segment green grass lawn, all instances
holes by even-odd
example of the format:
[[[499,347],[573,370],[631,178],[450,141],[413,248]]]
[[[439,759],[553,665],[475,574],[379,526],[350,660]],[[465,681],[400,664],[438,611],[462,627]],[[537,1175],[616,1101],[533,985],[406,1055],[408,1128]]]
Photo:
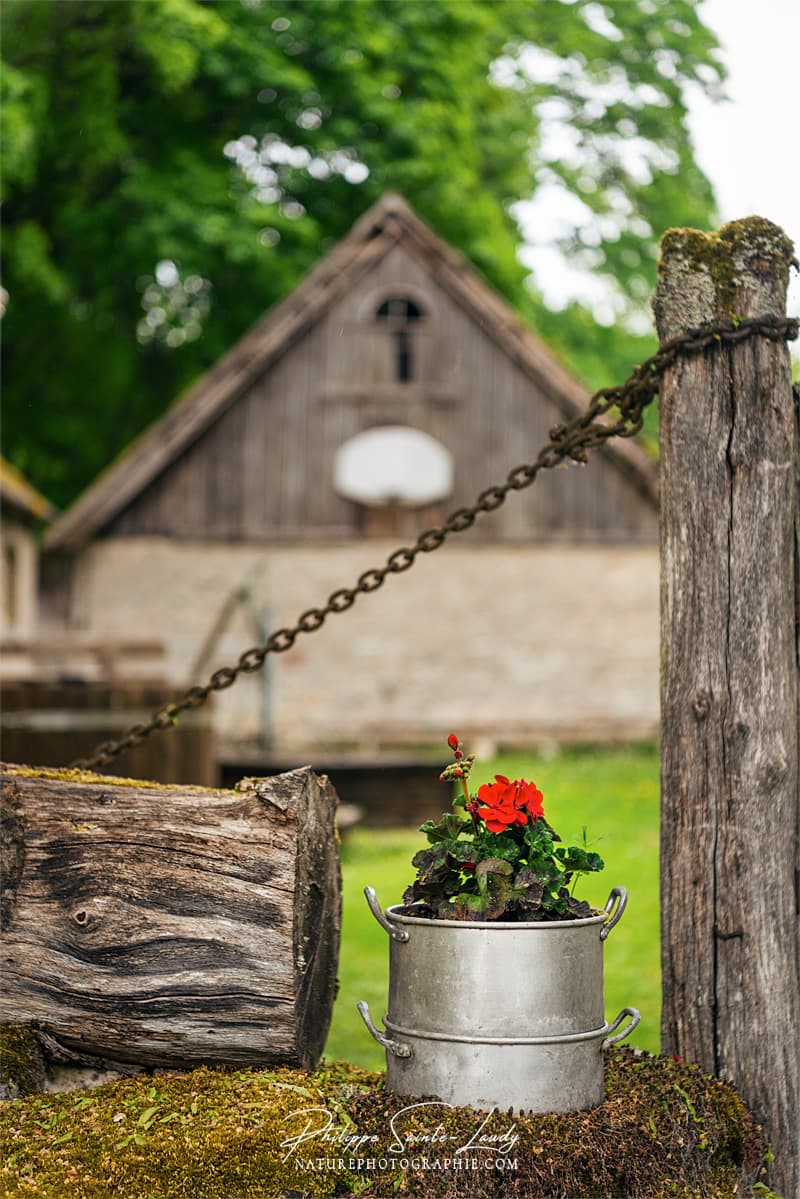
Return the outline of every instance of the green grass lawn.
[[[477,765],[470,782],[476,787],[499,772],[513,778],[533,779],[544,794],[545,815],[567,844],[582,844],[582,826],[586,827],[590,847],[600,853],[607,865],[602,873],[580,879],[576,894],[600,908],[614,885],[622,884],[629,890],[628,910],[605,944],[605,993],[607,1017],[612,1020],[623,1006],[635,1006],[641,1011],[642,1021],[629,1042],[652,1051],[659,1050],[660,991],[658,827],[659,818],[658,751],[653,746],[607,750],[570,750],[554,756],[506,755]],[[359,999],[366,1000],[377,1023],[386,1011],[388,984],[388,939],[370,913],[363,896],[364,885],[374,886],[383,907],[401,901],[403,890],[413,877],[410,859],[425,840],[416,830],[385,830],[358,828],[347,834],[342,847],[343,923],[339,975],[341,981],[325,1056],[345,1060],[373,1069],[384,1069],[384,1052],[368,1034],[355,1007]],[[443,783],[443,811],[449,795]]]

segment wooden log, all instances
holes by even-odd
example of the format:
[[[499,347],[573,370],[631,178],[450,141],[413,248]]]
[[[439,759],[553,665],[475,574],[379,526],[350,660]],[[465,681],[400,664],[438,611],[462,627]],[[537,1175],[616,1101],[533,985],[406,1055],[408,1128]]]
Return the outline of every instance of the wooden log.
[[[4,982],[0,1021],[35,1023],[69,1052],[119,1063],[188,1067],[201,1063],[255,1065],[278,1062],[313,1067],[324,1048],[335,993],[341,910],[340,877],[334,819],[337,797],[329,781],[306,767],[270,779],[244,779],[235,791],[163,786],[89,774],[8,766],[2,774],[3,862],[0,952]]]
[[[797,895],[799,792],[795,574],[798,448],[787,346],[758,338],[684,357],[665,378],[661,394],[662,712],[662,884],[663,1048],[733,1081],[760,1120],[776,1158],[771,1184],[786,1199],[800,1195],[800,1005]],[[675,229],[664,236],[655,311],[662,340],[722,316],[783,315],[792,246],[781,230],[758,217],[725,225],[717,235]]]

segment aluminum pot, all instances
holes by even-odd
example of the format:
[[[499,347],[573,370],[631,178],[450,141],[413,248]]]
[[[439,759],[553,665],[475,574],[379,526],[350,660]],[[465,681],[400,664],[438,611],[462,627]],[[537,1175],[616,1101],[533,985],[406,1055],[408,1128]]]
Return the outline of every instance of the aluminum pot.
[[[494,1036],[552,1036],[598,1029],[604,1024],[603,977],[603,942],[624,913],[628,895],[623,887],[614,887],[602,912],[586,918],[553,922],[463,922],[407,916],[399,905],[382,912],[373,888],[367,887],[364,893],[375,918],[390,936],[389,1018],[404,1027],[449,1034],[472,1034],[477,1029],[491,1029]]]
[[[605,1024],[603,994],[603,942],[626,908],[627,894],[623,887],[613,888],[603,911],[586,918],[556,922],[459,922],[408,916],[401,905],[382,911],[372,887],[364,889],[370,909],[390,936],[390,994],[385,1036],[377,1031],[364,1004],[358,1006],[370,1032],[387,1050],[387,1086],[401,1094],[434,1094],[449,1101],[479,1107],[494,1106],[531,1111],[566,1111],[591,1107],[602,1099],[602,1047],[627,1036],[640,1020],[636,1009],[624,1009],[613,1025]],[[614,1038],[610,1036],[628,1013],[630,1025]]]
[[[362,1001],[357,1007],[374,1038],[385,1047],[387,1060],[386,1088],[400,1095],[433,1095],[448,1103],[484,1110],[495,1109],[522,1112],[565,1112],[589,1109],[602,1102],[604,1090],[602,1050],[627,1037],[640,1021],[638,1010],[624,1007],[613,1023],[589,1031],[552,1037],[502,1039],[487,1036],[473,1037],[425,1033],[384,1020],[386,1032],[382,1034],[372,1023],[366,1003]],[[627,1016],[630,1021],[622,1031],[612,1035]]]

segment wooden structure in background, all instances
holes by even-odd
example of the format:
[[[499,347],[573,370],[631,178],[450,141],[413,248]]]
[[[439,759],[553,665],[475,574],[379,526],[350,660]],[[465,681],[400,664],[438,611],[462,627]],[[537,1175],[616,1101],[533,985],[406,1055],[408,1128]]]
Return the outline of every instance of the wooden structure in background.
[[[364,532],[364,509],[334,493],[334,454],[351,437],[370,428],[397,424],[417,428],[445,444],[456,462],[456,481],[449,508],[472,502],[477,487],[504,478],[510,468],[545,441],[551,425],[577,414],[585,406],[586,392],[464,259],[426,226],[399,196],[389,194],[360,219],[348,235],[287,300],[275,308],[83,494],[49,529],[45,545],[52,551],[74,554],[94,538],[148,535],[223,541],[360,538]],[[467,535],[479,540],[654,540],[657,535],[657,467],[638,444],[607,442],[591,472],[552,473],[519,502],[501,509]],[[420,314],[401,331],[380,312],[389,302],[411,304]],[[424,508],[412,524],[427,529],[436,514]]]
[[[50,636],[40,633],[26,638],[3,638],[0,665],[0,682],[31,680],[54,682],[58,680],[120,682],[130,678],[140,681],[155,681],[163,667],[164,643],[155,640],[95,641],[73,636]]]
[[[0,1020],[37,1024],[52,1041],[76,1058],[160,1066],[295,1064],[312,1068],[323,1050],[334,1000],[341,912],[340,877],[334,822],[336,795],[329,781],[306,768],[267,780],[244,780],[235,792],[126,783],[88,774],[80,776],[8,766],[2,778],[3,853],[2,952],[4,982]]]
[[[800,814],[797,565],[800,561],[798,496],[800,453],[787,346],[754,337],[734,347],[717,348],[680,360],[665,380],[661,396],[662,567],[662,928],[664,1049],[732,1081],[764,1125],[775,1159],[771,1185],[786,1199],[800,1197],[800,954],[797,897]],[[722,316],[783,315],[792,245],[780,230],[757,217],[725,226],[716,236],[683,229],[665,234],[655,309],[662,340]]]
[[[36,625],[38,566],[37,532],[55,513],[53,506],[31,486],[18,470],[0,456],[0,638],[28,636]]]
[[[0,692],[2,703],[0,722],[4,758],[34,766],[63,767],[89,753],[102,741],[115,737],[132,724],[148,719],[152,712],[174,699],[174,691],[163,684],[129,679],[122,681],[45,681],[30,679],[3,682]],[[170,783],[216,786],[219,780],[212,704],[197,712],[184,714],[168,736],[151,737],[111,762],[107,768],[111,774]]]
[[[464,258],[423,222],[398,195],[387,195],[367,212],[290,296],[276,306],[85,491],[48,531],[42,567],[42,611],[55,626],[103,641],[150,631],[166,643],[167,679],[177,689],[202,680],[191,663],[203,663],[201,678],[300,613],[422,531],[535,455],[553,427],[584,409],[588,393]],[[446,729],[471,723],[459,696],[468,695],[476,729],[506,744],[653,735],[656,729],[658,471],[641,444],[621,439],[598,450],[588,470],[576,465],[550,472],[448,545],[446,586],[417,582],[427,566],[402,578],[410,606],[398,612],[383,592],[359,620],[362,641],[330,633],[271,661],[266,671],[219,697],[214,720],[230,761],[235,748],[272,750],[300,761],[324,751],[364,754],[436,744]],[[450,493],[415,507],[398,495],[376,509],[355,501],[335,470],[360,435],[399,426],[434,439],[453,465]],[[630,636],[586,634],[601,602]],[[495,630],[523,626],[528,634],[505,656],[495,652]],[[417,655],[426,668],[409,672],[405,622],[420,626]],[[461,688],[452,687],[452,661],[458,658]],[[233,616],[233,600],[248,594]]]

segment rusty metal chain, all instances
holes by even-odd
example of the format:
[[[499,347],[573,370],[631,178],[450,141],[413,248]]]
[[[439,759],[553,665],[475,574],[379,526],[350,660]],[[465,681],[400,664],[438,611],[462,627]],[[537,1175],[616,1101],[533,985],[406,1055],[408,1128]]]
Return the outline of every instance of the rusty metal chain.
[[[734,344],[758,335],[772,341],[795,340],[798,335],[798,319],[767,316],[737,321],[731,320],[697,328],[662,344],[656,353],[635,369],[623,385],[599,390],[591,398],[585,411],[568,423],[555,426],[534,462],[513,468],[503,483],[482,490],[473,506],[454,510],[442,525],[422,532],[412,546],[397,548],[382,566],[364,571],[353,587],[340,588],[332,593],[323,607],[304,610],[293,626],[278,629],[261,645],[250,648],[241,655],[235,665],[216,669],[205,685],[188,688],[176,701],[157,710],[149,721],[131,726],[116,740],[108,740],[97,746],[91,756],[73,761],[71,767],[89,769],[102,765],[141,742],[152,733],[173,727],[181,713],[197,709],[215,692],[230,688],[241,675],[259,671],[270,653],[281,653],[291,648],[299,635],[312,633],[321,627],[329,615],[349,610],[359,596],[379,589],[390,575],[402,573],[412,567],[418,554],[437,550],[449,536],[469,529],[480,515],[498,510],[510,492],[529,488],[543,469],[550,469],[567,460],[585,464],[588,452],[615,437],[634,437],[643,427],[643,412],[656,396],[662,376],[684,355],[698,353],[714,345]],[[618,410],[617,419],[604,419],[613,408]]]

